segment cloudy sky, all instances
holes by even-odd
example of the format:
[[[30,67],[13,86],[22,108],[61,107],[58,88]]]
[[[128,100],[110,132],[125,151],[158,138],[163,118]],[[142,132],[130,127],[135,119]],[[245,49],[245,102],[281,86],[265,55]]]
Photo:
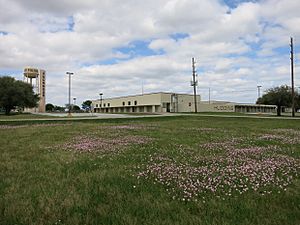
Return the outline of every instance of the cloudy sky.
[[[10,75],[22,80],[22,71],[25,66],[44,68],[47,72],[47,102],[63,106],[68,100],[68,82],[65,71],[75,72],[72,78],[72,97],[77,97],[77,104],[81,104],[83,100],[99,98],[99,93],[103,92],[103,98],[127,95],[140,94],[143,86],[144,93],[162,91],[186,93],[193,93],[190,85],[191,75],[191,58],[195,56],[199,83],[198,90],[204,100],[208,100],[208,89],[211,88],[211,98],[215,100],[225,100],[241,102],[255,102],[257,95],[257,85],[261,85],[263,90],[282,84],[290,84],[290,73],[289,46],[290,36],[294,36],[296,67],[295,65],[296,85],[300,87],[300,42],[300,0],[180,0],[53,0],[49,1],[35,0],[0,0],[0,76]]]

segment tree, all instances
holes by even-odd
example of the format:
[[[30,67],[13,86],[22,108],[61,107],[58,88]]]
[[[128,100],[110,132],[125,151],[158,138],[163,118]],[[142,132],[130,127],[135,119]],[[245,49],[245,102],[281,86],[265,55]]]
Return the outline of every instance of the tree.
[[[29,108],[36,107],[38,103],[39,99],[38,95],[34,93],[33,88],[30,84],[20,81],[14,79],[14,78],[7,76],[3,76],[5,77],[0,77],[0,107],[3,107],[5,110],[5,114],[7,115],[12,111],[10,110],[14,109],[18,107],[22,108],[27,107]]]
[[[267,90],[267,93],[262,96],[262,97],[257,99],[257,104],[267,104],[276,105],[277,107],[277,116],[281,116],[281,108],[284,107],[291,107],[292,103],[292,95],[291,88],[286,85],[283,85],[279,87],[275,87]],[[295,100],[299,98],[297,91],[296,93],[295,91]]]
[[[76,105],[73,105],[72,107],[73,111],[78,112],[80,111],[80,107]]]
[[[53,104],[49,103],[47,104],[46,105],[46,111],[51,112],[53,111],[55,106]]]
[[[65,111],[65,107],[55,105],[54,107],[54,111],[64,112]]]
[[[91,107],[92,101],[91,100],[87,100],[82,103],[82,107],[84,110],[88,110],[92,108]]]
[[[297,95],[295,99],[295,109],[297,113],[300,109],[300,93],[298,92],[297,91]]]

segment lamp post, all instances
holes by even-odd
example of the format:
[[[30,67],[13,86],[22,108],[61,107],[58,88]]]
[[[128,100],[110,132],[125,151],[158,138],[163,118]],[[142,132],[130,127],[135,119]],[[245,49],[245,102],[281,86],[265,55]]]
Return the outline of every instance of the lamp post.
[[[76,97],[73,97],[73,107],[72,108],[74,112],[74,108],[76,104]]]
[[[259,85],[257,86],[258,92],[258,98],[260,98],[260,88],[263,86]]]
[[[66,72],[66,73],[69,77],[69,104],[68,117],[71,117],[72,116],[71,111],[71,75],[75,74],[72,72]]]
[[[100,107],[99,111],[101,112],[102,106],[102,99],[103,93],[99,93],[100,98],[100,102],[99,109]]]
[[[259,85],[257,86],[258,92],[258,100],[260,97],[260,88],[263,86]],[[258,111],[260,112],[261,111],[260,107],[260,103],[259,102],[259,107]]]
[[[209,105],[211,101],[211,88],[210,87],[208,88],[209,92]]]

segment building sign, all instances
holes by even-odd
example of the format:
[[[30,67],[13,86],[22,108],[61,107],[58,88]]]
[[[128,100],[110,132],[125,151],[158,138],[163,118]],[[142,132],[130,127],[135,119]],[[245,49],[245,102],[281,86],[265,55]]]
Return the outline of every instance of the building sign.
[[[214,110],[219,111],[234,111],[234,106],[232,105],[217,105],[219,106],[214,106]]]

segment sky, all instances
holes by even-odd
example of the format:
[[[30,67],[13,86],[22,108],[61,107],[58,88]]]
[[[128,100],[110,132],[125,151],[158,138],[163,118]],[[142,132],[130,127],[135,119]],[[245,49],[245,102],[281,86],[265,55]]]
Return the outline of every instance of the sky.
[[[295,86],[300,89],[300,65],[300,0],[132,0],[53,0],[49,1],[31,0],[0,0],[0,76],[8,75],[22,80],[24,67],[29,66],[46,70],[46,102],[61,106],[68,102],[68,82],[67,71],[75,72],[72,78],[72,98],[76,98],[76,104],[80,105],[85,100],[99,98],[99,93],[103,93],[104,98],[155,92],[193,93],[193,89],[190,85],[192,74],[191,58],[195,57],[198,82],[197,90],[203,100],[208,100],[209,92],[212,100],[223,100],[244,103],[255,103],[258,94],[257,85],[262,86],[261,92],[279,85],[290,85],[290,37],[294,37],[295,65]]]

